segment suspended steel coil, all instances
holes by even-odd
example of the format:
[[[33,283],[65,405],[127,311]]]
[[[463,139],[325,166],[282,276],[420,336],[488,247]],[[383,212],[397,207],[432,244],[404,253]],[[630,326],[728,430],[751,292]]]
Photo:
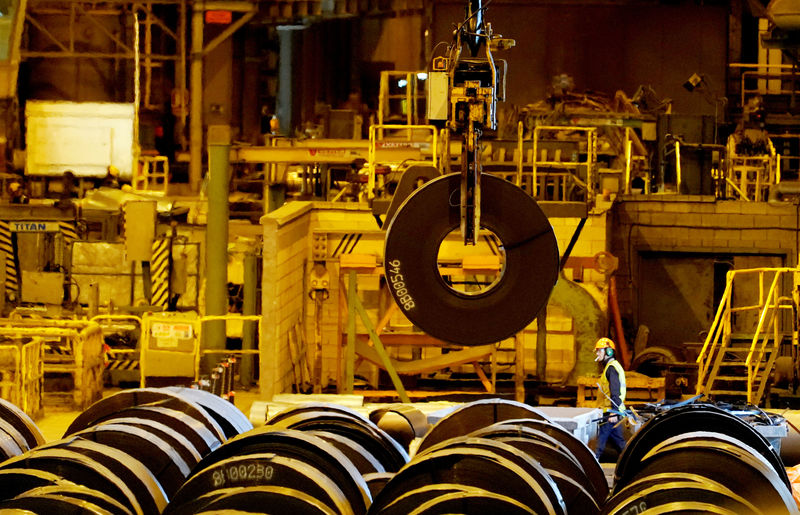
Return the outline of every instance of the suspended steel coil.
[[[385,242],[384,266],[391,293],[404,315],[415,325],[427,333],[442,340],[468,346],[495,343],[511,336],[523,329],[533,320],[547,301],[558,276],[559,258],[556,237],[547,218],[532,197],[508,181],[488,174],[480,174],[481,195],[480,216],[482,228],[492,231],[501,242],[505,260],[499,279],[484,291],[474,294],[460,292],[446,284],[439,272],[437,261],[441,244],[448,234],[459,227],[461,174],[450,174],[433,179],[416,190],[405,200],[388,227]]]

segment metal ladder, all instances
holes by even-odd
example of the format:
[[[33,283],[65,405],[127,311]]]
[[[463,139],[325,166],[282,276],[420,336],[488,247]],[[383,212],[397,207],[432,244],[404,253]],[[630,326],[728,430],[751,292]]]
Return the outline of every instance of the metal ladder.
[[[708,396],[744,396],[750,404],[758,404],[764,395],[773,368],[780,351],[780,347],[786,336],[790,335],[793,349],[797,348],[798,336],[791,319],[797,303],[799,268],[757,268],[756,269],[734,270],[728,272],[726,287],[707,337],[697,359],[698,371],[696,394],[704,394]],[[752,305],[737,305],[734,300],[734,282],[736,278],[754,278],[758,280],[759,295],[757,303]],[[753,333],[736,333],[733,329],[735,316],[745,312],[758,313],[758,322]],[[792,287],[791,292],[786,291],[790,283]]]

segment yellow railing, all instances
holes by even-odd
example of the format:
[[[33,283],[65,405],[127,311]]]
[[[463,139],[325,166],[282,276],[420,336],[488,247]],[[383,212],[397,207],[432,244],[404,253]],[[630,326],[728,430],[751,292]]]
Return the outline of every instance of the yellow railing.
[[[794,306],[791,296],[780,294],[790,279],[794,279],[800,270],[795,268],[757,268],[728,271],[726,287],[707,336],[697,358],[698,374],[696,389],[697,394],[711,394],[721,366],[725,365],[725,354],[732,351],[731,343],[733,331],[732,316],[749,312],[758,314],[758,322],[753,335],[743,364],[747,372],[746,381],[746,394],[748,402],[757,404],[764,395],[770,373],[778,354],[783,336],[790,331],[783,330],[783,321],[780,316],[782,310],[792,311]],[[754,304],[735,306],[733,298],[735,278],[754,277],[758,279],[758,302]],[[768,288],[764,286],[769,274],[774,274]],[[793,343],[797,345],[797,335],[793,333]]]
[[[198,344],[195,356],[195,381],[199,380],[201,360],[203,356],[216,354],[225,355],[236,355],[240,356],[247,355],[258,355],[260,351],[258,343],[261,334],[262,316],[258,315],[227,314],[225,315],[209,315],[198,318],[196,323],[199,330],[198,335],[197,342],[201,341],[202,337],[203,324],[212,321],[225,321],[236,320],[244,322],[249,321],[257,323],[257,328],[256,349],[200,349]]]
[[[13,403],[30,416],[34,418],[38,417],[42,410],[43,370],[42,350],[43,346],[41,338],[33,337],[29,342],[8,340],[0,344],[0,397]]]
[[[103,329],[104,323],[125,322],[136,323],[141,330],[142,322],[141,317],[135,315],[119,314],[99,314],[89,320],[98,324],[103,332],[104,338],[107,331]],[[109,361],[113,359],[126,358],[132,360],[139,360],[140,356],[140,348],[118,348],[106,347],[105,351]]]
[[[75,409],[83,410],[102,396],[103,347],[102,332],[97,324],[88,321],[37,319],[0,319],[0,337],[13,338],[39,338],[44,346],[55,352],[44,352],[43,373],[66,374],[72,375],[74,387],[70,396]]]
[[[743,69],[740,79],[740,105],[745,106],[748,96],[754,95],[787,94],[796,94],[800,93],[800,89],[795,86],[800,78],[793,71],[793,65],[789,64],[763,64],[733,63],[728,67],[733,68]],[[757,79],[757,86],[755,89],[746,87],[747,81]],[[791,82],[792,86],[790,89],[784,89],[783,82]]]
[[[378,113],[378,123],[381,127],[379,136],[383,138],[383,128],[402,129],[406,130],[407,140],[413,140],[413,126],[417,125],[425,118],[424,114],[425,110],[421,108],[426,101],[425,91],[420,91],[420,85],[424,86],[419,78],[423,71],[390,71],[381,71],[379,92]],[[399,102],[399,109],[393,110],[393,102]],[[390,124],[393,119],[397,120],[394,124]],[[392,81],[397,81],[394,88]]]
[[[421,164],[428,165],[439,168],[439,159],[440,155],[439,146],[439,136],[437,128],[432,125],[379,125],[370,125],[369,134],[368,169],[367,194],[368,198],[374,198],[375,194],[377,159],[377,149],[379,144],[386,145],[396,145],[400,146],[418,144],[413,142],[391,140],[387,141],[380,137],[381,131],[386,128],[396,129],[400,128],[404,129],[426,131],[431,131],[430,150],[431,160],[413,161],[408,159],[402,162],[406,165]]]
[[[593,201],[595,192],[597,153],[597,129],[593,127],[551,126],[536,126],[533,131],[530,140],[533,146],[530,173],[531,181],[526,191],[538,200],[556,200],[563,201],[568,200],[566,181],[568,180],[586,191],[586,201]],[[583,133],[583,138],[568,140],[578,145],[576,155],[585,154],[585,160],[577,160],[577,156],[570,156],[569,160],[560,159],[561,155],[548,156],[544,150],[540,153],[539,145],[544,132]],[[540,169],[559,170],[554,174],[550,171],[549,175],[557,175],[564,180],[559,192],[554,191],[553,198],[545,198],[545,192],[539,192],[539,179]],[[527,173],[524,166],[524,148],[525,142],[523,128],[521,122],[518,126],[517,161],[517,171],[516,184],[524,188],[523,176]],[[586,177],[581,177],[578,172],[581,166],[586,168]]]

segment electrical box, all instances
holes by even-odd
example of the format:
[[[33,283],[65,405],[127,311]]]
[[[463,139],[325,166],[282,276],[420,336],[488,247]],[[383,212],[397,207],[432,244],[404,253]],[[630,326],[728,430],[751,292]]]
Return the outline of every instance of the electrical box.
[[[22,270],[21,279],[21,298],[22,302],[40,303],[49,304],[61,304],[64,299],[64,274],[61,272],[43,272]]]
[[[196,322],[197,318],[194,313],[147,313],[142,320],[141,371],[144,377],[180,377],[194,379],[196,355],[198,351]]]
[[[148,200],[140,201],[127,201],[123,208],[124,213],[125,253],[127,261],[151,261],[152,248],[155,235],[157,202]]]
[[[433,71],[428,74],[427,85],[427,117],[429,121],[434,121],[438,120],[443,121],[447,120],[449,106],[448,93],[448,76],[447,72],[443,72]]]

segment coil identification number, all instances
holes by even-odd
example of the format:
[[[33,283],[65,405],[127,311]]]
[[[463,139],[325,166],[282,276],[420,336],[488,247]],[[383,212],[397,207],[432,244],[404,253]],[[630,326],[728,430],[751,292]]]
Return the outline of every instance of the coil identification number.
[[[648,508],[647,504],[643,501],[641,501],[637,504],[635,504],[624,511],[620,515],[636,515],[645,512]]]
[[[406,286],[401,270],[402,265],[400,260],[394,259],[388,263],[389,267],[387,271],[387,276],[393,290],[395,298],[398,304],[402,306],[404,310],[409,311],[415,307],[415,303]]]
[[[260,481],[271,481],[274,473],[273,467],[268,465],[250,463],[231,466],[222,468],[213,472],[212,477],[213,487],[220,487],[225,485],[245,482]]]

